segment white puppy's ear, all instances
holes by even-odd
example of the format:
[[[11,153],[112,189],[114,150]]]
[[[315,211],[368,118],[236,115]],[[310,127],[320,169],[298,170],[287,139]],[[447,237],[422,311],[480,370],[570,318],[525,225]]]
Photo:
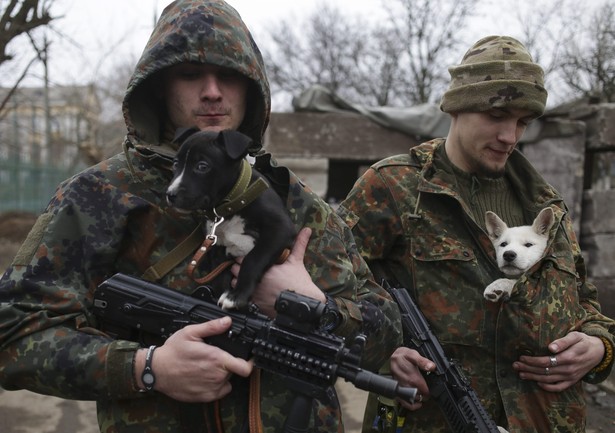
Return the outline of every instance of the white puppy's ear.
[[[532,229],[539,235],[548,235],[549,232],[554,222],[554,215],[553,210],[549,207],[542,209],[535,219],[532,225]]]
[[[487,211],[485,215],[485,223],[488,235],[493,240],[498,239],[501,235],[508,227],[505,222],[498,217],[498,215],[491,211]]]

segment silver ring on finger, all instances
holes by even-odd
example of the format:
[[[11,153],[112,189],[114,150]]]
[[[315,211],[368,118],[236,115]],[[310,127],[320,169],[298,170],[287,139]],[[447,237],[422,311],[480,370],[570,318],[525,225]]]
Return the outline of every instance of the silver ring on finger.
[[[550,366],[553,367],[557,366],[557,360],[556,356],[552,356],[549,358],[550,362]]]
[[[544,373],[544,375],[548,376],[550,374],[550,370],[549,367],[546,367]]]

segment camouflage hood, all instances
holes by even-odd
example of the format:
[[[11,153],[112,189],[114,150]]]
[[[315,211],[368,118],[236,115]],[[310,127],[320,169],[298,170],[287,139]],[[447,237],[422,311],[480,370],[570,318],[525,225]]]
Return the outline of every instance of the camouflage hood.
[[[239,130],[252,138],[254,142],[251,152],[257,152],[262,146],[262,138],[268,123],[270,114],[270,91],[261,54],[249,31],[236,10],[223,1],[185,0],[177,0],[166,7],[154,29],[129,82],[123,104],[123,112],[128,131],[128,135],[132,143],[149,146],[160,144],[161,130],[164,123],[164,108],[162,102],[156,95],[157,75],[161,70],[182,62],[205,63],[234,69],[251,79],[246,115]]]

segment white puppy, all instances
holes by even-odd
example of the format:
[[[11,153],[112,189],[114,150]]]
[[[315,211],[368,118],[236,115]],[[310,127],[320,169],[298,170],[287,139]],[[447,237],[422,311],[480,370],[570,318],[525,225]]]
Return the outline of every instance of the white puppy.
[[[554,222],[554,216],[552,208],[545,208],[540,212],[531,225],[512,227],[508,227],[494,212],[486,211],[485,221],[488,234],[491,239],[496,251],[497,264],[502,272],[513,279],[503,278],[496,280],[487,286],[484,292],[484,298],[492,302],[497,302],[501,299],[506,300],[510,297],[516,280],[520,276],[542,258],[548,239],[550,229]]]

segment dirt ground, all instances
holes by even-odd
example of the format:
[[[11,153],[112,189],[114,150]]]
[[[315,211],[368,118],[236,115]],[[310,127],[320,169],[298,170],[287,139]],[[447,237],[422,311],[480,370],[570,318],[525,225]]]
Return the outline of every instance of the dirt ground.
[[[63,400],[53,397],[44,396],[26,391],[5,391],[0,388],[0,433],[98,433],[94,403],[90,402]],[[615,433],[615,372],[610,379],[600,386],[586,386],[588,398],[588,414],[587,433]],[[0,269],[3,270],[8,267],[19,246],[35,220],[35,215],[20,212],[0,213]],[[352,384],[339,380],[336,386],[340,395],[347,433],[356,433],[360,432],[364,406],[367,396],[365,392],[354,388]]]
[[[58,398],[43,396],[25,391],[4,391],[0,390],[0,432],[7,433],[98,433],[94,403],[63,400]],[[615,390],[608,390],[603,387],[591,387],[588,391],[589,399],[587,428],[585,433],[611,433],[615,431]],[[340,395],[345,425],[347,433],[360,433],[363,411],[367,395],[364,391],[358,390],[350,384],[340,380],[336,385]]]

